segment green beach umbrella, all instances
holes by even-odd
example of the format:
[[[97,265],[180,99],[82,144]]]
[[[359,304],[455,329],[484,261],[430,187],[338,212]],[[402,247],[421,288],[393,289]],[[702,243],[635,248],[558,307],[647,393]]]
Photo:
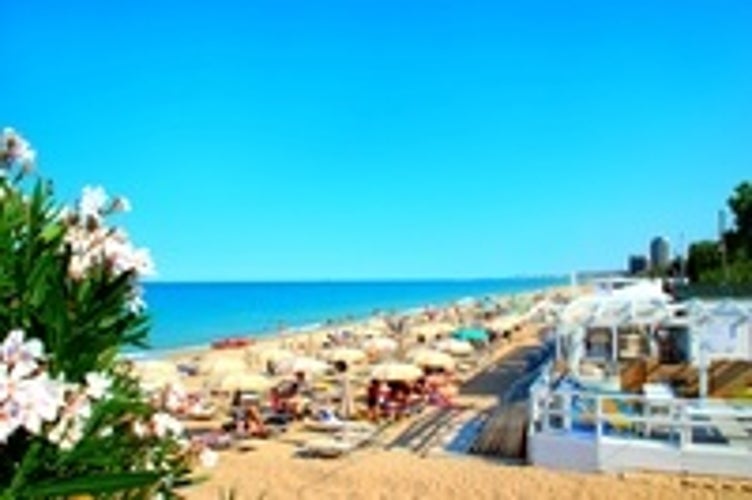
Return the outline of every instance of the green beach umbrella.
[[[479,341],[483,342],[488,341],[488,334],[486,330],[481,328],[462,328],[455,331],[452,336],[453,338],[470,342],[473,341]]]

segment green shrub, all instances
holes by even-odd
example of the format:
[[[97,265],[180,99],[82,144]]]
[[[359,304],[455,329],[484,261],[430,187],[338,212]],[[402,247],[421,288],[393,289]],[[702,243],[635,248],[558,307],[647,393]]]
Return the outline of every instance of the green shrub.
[[[107,225],[111,214],[128,209],[126,199],[108,199],[102,188],[86,188],[75,208],[65,207],[55,200],[50,183],[31,174],[34,156],[25,140],[8,128],[0,138],[0,358],[0,495],[4,498],[56,498],[78,494],[132,496],[140,497],[159,492],[171,495],[174,487],[187,479],[194,451],[182,437],[181,429],[171,417],[149,404],[126,363],[117,356],[123,348],[145,346],[148,324],[138,284],[139,277],[153,268],[147,251],[133,247],[122,230]]]

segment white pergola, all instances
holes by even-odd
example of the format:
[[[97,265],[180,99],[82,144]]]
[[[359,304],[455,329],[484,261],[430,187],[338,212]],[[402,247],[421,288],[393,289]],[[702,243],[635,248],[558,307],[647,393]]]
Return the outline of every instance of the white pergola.
[[[736,358],[752,359],[752,302],[743,302],[728,300],[713,302],[694,300],[684,304],[671,303],[670,296],[645,288],[638,293],[595,295],[583,296],[553,311],[556,325],[556,359],[562,359],[562,342],[568,342],[567,360],[573,372],[578,373],[583,354],[586,329],[599,328],[611,331],[611,349],[610,358],[612,362],[618,360],[618,329],[632,326],[644,328],[651,333],[662,327],[675,325],[684,326],[688,329],[694,352],[698,355],[694,361],[700,370],[700,397],[708,395],[708,371],[711,357],[721,357],[727,354]],[[741,331],[748,324],[747,337],[737,341],[734,337],[737,330]],[[726,340],[725,351],[720,345]]]
[[[692,300],[687,305],[688,325],[696,343],[695,349],[698,355],[696,362],[698,366],[700,378],[699,383],[700,397],[706,397],[709,391],[708,371],[713,357],[721,357],[752,360],[752,302],[748,302],[726,299],[721,301],[707,302]],[[745,333],[743,326],[748,327]]]

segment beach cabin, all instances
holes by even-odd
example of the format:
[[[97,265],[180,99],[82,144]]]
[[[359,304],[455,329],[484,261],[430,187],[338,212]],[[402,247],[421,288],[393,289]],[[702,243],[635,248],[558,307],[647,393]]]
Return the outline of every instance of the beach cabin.
[[[752,348],[752,304],[732,301],[676,304],[659,289],[651,285],[631,284],[581,297],[560,308],[556,315],[555,358],[540,374],[531,387],[529,406],[528,457],[532,463],[551,467],[589,471],[659,470],[752,477]]]

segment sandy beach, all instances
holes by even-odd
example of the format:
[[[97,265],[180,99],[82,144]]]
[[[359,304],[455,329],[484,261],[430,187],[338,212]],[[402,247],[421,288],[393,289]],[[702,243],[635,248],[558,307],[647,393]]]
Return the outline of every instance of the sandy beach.
[[[377,449],[367,449],[337,461],[301,459],[293,457],[290,445],[264,441],[257,449],[244,453],[227,453],[222,455],[222,464],[213,472],[210,480],[187,491],[188,499],[220,499],[222,493],[234,489],[237,499],[333,498],[364,499],[402,498],[407,499],[431,498],[438,499],[513,499],[536,498],[577,499],[647,499],[688,498],[692,499],[751,498],[750,484],[712,478],[684,478],[677,476],[638,474],[614,475],[561,472],[526,466],[514,466],[472,457],[447,458],[441,457],[420,458],[410,453]]]
[[[246,439],[219,453],[219,462],[215,468],[198,471],[207,476],[206,480],[181,491],[188,499],[218,499],[232,492],[239,499],[266,498],[341,498],[362,499],[397,498],[603,498],[605,493],[612,498],[752,498],[752,482],[656,474],[585,474],[547,470],[518,463],[444,451],[437,437],[431,447],[419,449],[397,444],[418,416],[391,423],[368,445],[335,459],[303,458],[298,451],[307,443],[320,438],[320,434],[307,430],[300,424],[293,424],[283,434],[267,439]],[[459,388],[455,401],[467,408],[466,415],[476,415],[497,405],[504,391],[508,390],[520,375],[514,368],[519,364],[519,353],[537,348],[541,342],[541,325],[530,321],[520,322],[520,315],[508,315],[518,327],[511,340],[495,343],[474,370],[458,376]],[[316,352],[327,338],[326,330],[259,340],[252,348],[253,353],[270,349],[289,349],[304,353]],[[170,360],[175,363],[196,362],[202,365],[234,359],[250,360],[257,370],[263,369],[261,360],[248,355],[248,350],[207,350],[172,354]],[[438,319],[412,326],[422,334],[443,330],[448,326],[440,314]],[[376,331],[384,325],[372,317],[367,321],[345,327],[354,331]],[[223,414],[216,420],[185,423],[189,429],[216,429],[221,425]],[[210,381],[205,374],[185,379],[187,389],[206,387]],[[529,308],[535,294],[527,296]]]

